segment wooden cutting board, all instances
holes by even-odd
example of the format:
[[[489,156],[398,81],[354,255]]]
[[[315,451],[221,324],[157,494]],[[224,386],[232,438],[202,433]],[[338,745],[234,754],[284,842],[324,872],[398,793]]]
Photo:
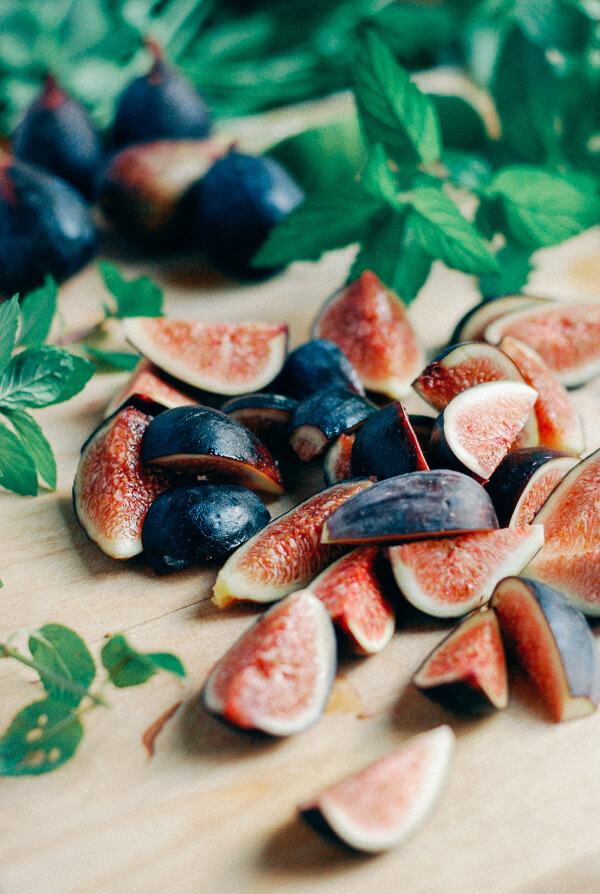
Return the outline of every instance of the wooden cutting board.
[[[72,515],[71,486],[81,444],[98,423],[105,405],[126,374],[97,375],[74,401],[36,414],[58,456],[58,490],[32,499],[0,494],[0,636],[53,621],[75,628],[98,654],[105,635],[122,631],[140,651],[172,650],[188,668],[185,682],[162,673],[140,688],[110,692],[111,709],[95,709],[85,717],[86,734],[74,759],[57,771],[40,777],[0,779],[0,894],[46,894],[278,892],[445,894],[581,894],[600,890],[600,714],[558,725],[548,719],[525,680],[515,680],[508,710],[482,720],[466,720],[438,708],[411,688],[409,677],[448,626],[433,621],[401,623],[392,643],[379,656],[342,662],[327,713],[314,727],[285,741],[261,741],[226,728],[200,708],[197,696],[210,667],[257,615],[254,608],[240,607],[221,612],[209,602],[217,565],[159,579],[138,558],[121,564],[106,557],[85,536]],[[388,752],[413,734],[449,722],[458,736],[454,764],[440,804],[426,823],[404,846],[378,857],[355,856],[327,842],[296,818],[296,808],[326,784]],[[326,297],[342,283],[352,259],[351,250],[329,254],[318,264],[295,264],[285,274],[257,286],[239,287],[168,266],[151,271],[165,288],[167,314],[205,318],[288,320],[293,347],[306,339],[312,319]],[[595,230],[539,257],[539,270],[531,277],[530,292],[570,298],[600,294],[600,231]],[[462,313],[478,300],[470,278],[437,267],[409,313],[430,354],[444,344]],[[92,268],[62,287],[61,308],[72,326],[94,319],[104,292]],[[3,730],[20,707],[38,696],[31,673],[9,660],[0,662],[0,725]],[[600,380],[573,393],[584,419],[588,452],[600,446]],[[269,506],[274,515],[323,484],[318,463],[296,469],[289,480],[294,492]],[[420,407],[416,396],[406,403],[409,411]]]

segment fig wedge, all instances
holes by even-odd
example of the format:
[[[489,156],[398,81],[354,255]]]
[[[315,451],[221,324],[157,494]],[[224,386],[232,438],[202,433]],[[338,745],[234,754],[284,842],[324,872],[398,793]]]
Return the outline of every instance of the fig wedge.
[[[253,432],[269,449],[278,452],[287,444],[287,433],[292,414],[298,404],[296,400],[280,394],[263,392],[246,394],[232,398],[222,405],[221,410]]]
[[[428,453],[428,460],[433,467],[450,468],[468,472],[481,481],[487,480],[506,454],[525,424],[535,404],[538,392],[524,383],[508,381],[496,381],[473,386],[454,397],[439,416],[433,428]]]
[[[217,477],[247,486],[251,489],[274,494],[283,494],[283,484],[280,470],[272,455],[252,432],[222,412],[205,406],[171,408],[155,418],[145,432],[141,443],[140,454],[142,462],[158,467],[184,472]]]
[[[136,366],[127,382],[116,394],[107,406],[105,413],[105,418],[111,415],[129,398],[136,394],[141,395],[167,408],[171,408],[176,406],[197,405],[198,401],[181,389],[180,383],[174,382],[146,359],[142,358]]]
[[[323,338],[309,340],[290,352],[280,373],[273,383],[272,388],[301,402],[318,391],[330,388],[343,388],[364,396],[365,392],[357,372],[345,353],[331,340]]]
[[[489,601],[496,584],[505,576],[518,574],[542,547],[544,536],[542,524],[463,534],[459,536],[416,541],[389,547],[388,554],[396,582],[405,598],[413,605],[425,613],[437,617],[459,617]]]
[[[355,438],[355,434],[350,434],[342,433],[329,447],[326,452],[323,465],[324,479],[326,486],[330,486],[341,481],[346,480],[352,477],[351,468],[351,454],[352,448]]]
[[[265,528],[235,551],[227,560],[219,572],[213,590],[213,602],[221,609],[236,601],[270,602],[280,599],[294,590],[306,587],[326,566],[339,557],[342,551],[339,547],[321,544],[321,535],[325,519],[340,505],[372,484],[371,480],[363,479],[340,483],[319,492],[272,521]]]
[[[385,597],[380,562],[382,558],[378,547],[370,546],[355,549],[340,558],[326,568],[309,585],[307,589],[323,602],[336,626],[344,633],[353,650],[361,654],[374,654],[385,647],[393,635],[395,628],[395,614],[392,605]]]
[[[450,726],[442,725],[408,740],[397,750],[360,771],[334,784],[323,791],[310,803],[300,808],[300,813],[307,822],[319,829],[323,824],[343,842],[356,850],[372,853],[383,851],[398,845],[411,835],[424,821],[439,799],[450,768],[455,738]]]
[[[600,698],[600,664],[595,640],[590,627],[584,616],[551,587],[530,579],[519,577],[506,577],[496,588],[491,604],[498,616],[503,637],[508,650],[512,651],[536,687],[553,720],[558,722],[590,714],[595,710]]]
[[[484,300],[469,310],[457,323],[450,340],[451,345],[467,341],[483,340],[485,329],[495,320],[509,313],[531,307],[537,306],[543,303],[547,305],[552,303],[552,299],[535,296],[520,294],[502,295],[498,298]]]
[[[504,709],[508,703],[508,677],[505,652],[496,613],[489,608],[470,614],[446,636],[441,641],[426,658],[412,678],[413,685],[425,695],[449,709],[470,714],[481,714],[493,709]]]
[[[357,432],[351,455],[351,472],[352,476],[371,475],[379,479],[388,478],[414,471],[423,471],[429,468],[418,440],[402,404],[398,401],[394,401],[370,416]]]
[[[299,732],[314,723],[324,711],[335,678],[336,664],[336,642],[333,624],[323,603],[307,591],[301,590],[290,595],[272,607],[233,645],[212,671],[203,688],[202,699],[207,711],[244,730],[257,730],[273,736],[286,736]]]
[[[413,472],[376,482],[364,494],[358,493],[329,515],[323,526],[322,542],[326,544],[347,543],[352,544],[387,543],[419,538],[454,535],[468,531],[495,529],[498,525],[491,499],[481,485],[469,476],[449,470]]]
[[[339,434],[353,432],[361,426],[367,418],[376,412],[376,408],[367,398],[346,389],[332,388],[317,392],[299,403],[292,415],[289,427],[289,442],[296,455],[303,461],[308,461],[323,453]]]

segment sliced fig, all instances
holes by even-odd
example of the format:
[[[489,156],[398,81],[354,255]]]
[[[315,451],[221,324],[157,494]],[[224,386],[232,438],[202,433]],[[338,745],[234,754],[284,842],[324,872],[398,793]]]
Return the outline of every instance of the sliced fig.
[[[500,341],[500,348],[514,361],[525,381],[539,393],[534,408],[539,434],[539,444],[576,454],[581,454],[585,447],[583,428],[580,418],[568,392],[536,351],[519,339],[507,335]]]
[[[600,699],[600,664],[594,636],[584,616],[551,587],[523,577],[507,577],[498,584],[491,603],[498,616],[502,633],[508,649],[512,651],[537,688],[553,719],[558,722],[593,713]]]
[[[323,603],[307,591],[301,590],[290,595],[272,607],[234,644],[212,671],[203,688],[202,699],[207,711],[242,729],[257,730],[275,736],[286,736],[301,731],[316,721],[323,712],[334,681],[336,666],[336,640],[332,622]]]
[[[466,470],[482,481],[487,480],[506,454],[531,413],[537,397],[537,391],[524,383],[508,381],[496,381],[474,386],[460,393],[452,399],[437,419],[433,429],[428,452],[428,458],[432,466]]]
[[[357,850],[367,852],[380,852],[400,844],[420,826],[439,799],[449,771],[455,738],[450,726],[443,725],[410,739],[399,749],[358,772],[324,790],[310,803],[300,809],[301,815],[312,825],[318,826],[323,823],[344,843]]]
[[[282,449],[288,442],[287,437],[289,425],[293,412],[298,404],[298,400],[279,394],[262,392],[242,395],[232,398],[222,405],[221,410],[242,424],[255,434],[269,449],[276,452]]]
[[[292,448],[302,461],[308,461],[323,453],[338,435],[352,432],[362,425],[369,416],[376,412],[374,404],[361,395],[342,388],[330,388],[313,394],[299,403],[292,415],[289,428],[289,441]]]
[[[513,336],[533,348],[565,387],[575,387],[589,381],[600,373],[600,302],[593,300],[575,302],[557,302],[516,311],[502,316],[487,326],[484,335],[485,340],[497,344],[506,336]]]
[[[153,466],[217,477],[247,486],[251,489],[276,494],[283,494],[283,483],[280,470],[275,460],[267,449],[254,434],[238,422],[220,411],[205,406],[174,407],[157,416],[148,427],[142,440],[140,454],[142,461]]]
[[[254,322],[237,324],[229,323],[205,323],[195,320],[180,320],[164,317],[132,317],[123,321],[127,338],[139,352],[161,369],[191,386],[210,392],[231,396],[261,389],[270,383],[282,368],[287,351],[288,325]]]
[[[358,548],[343,556],[322,571],[307,588],[324,603],[333,621],[346,635],[355,651],[365,654],[372,654],[381,650],[390,641],[395,629],[395,614],[392,605],[385,597],[381,570],[378,566],[381,558],[379,548],[372,546]]]
[[[371,475],[379,479],[383,479],[418,470],[423,471],[429,468],[405,410],[399,401],[393,401],[367,419],[357,433],[351,455],[351,472],[353,476]]]
[[[142,358],[136,366],[127,382],[117,393],[109,403],[105,412],[105,419],[113,413],[130,397],[136,394],[142,395],[168,408],[187,405],[197,405],[198,401],[182,390],[179,384],[171,380],[148,360]]]
[[[427,657],[412,678],[413,685],[431,699],[450,709],[477,715],[492,709],[504,709],[508,703],[508,678],[505,652],[496,613],[489,608],[470,614],[441,641]]]
[[[321,571],[341,554],[342,550],[338,547],[321,544],[321,534],[325,520],[340,505],[372,484],[371,480],[363,479],[339,483],[312,496],[273,521],[229,557],[219,572],[214,587],[213,602],[221,609],[238,600],[247,600],[257,602],[270,602],[281,598],[294,590],[304,587]]]
[[[319,338],[307,341],[295,349],[288,355],[282,370],[273,384],[272,388],[301,401],[315,393],[327,388],[343,388],[364,395],[365,391],[357,372],[345,353],[331,339]]]
[[[469,310],[459,321],[450,339],[451,346],[460,342],[483,340],[485,330],[487,326],[500,317],[512,312],[544,303],[548,305],[553,299],[537,297],[519,293],[501,296],[497,298],[484,300]]]
[[[425,613],[437,617],[458,617],[488,602],[497,583],[505,576],[519,573],[543,545],[544,534],[542,525],[527,525],[522,527],[506,528],[465,534],[455,537],[420,540],[389,547],[388,554],[395,579],[402,593],[411,604]]]
[[[146,560],[155,571],[162,572],[178,570],[217,559],[227,554],[261,530],[270,520],[270,514],[257,494],[239,485],[226,483],[203,483],[195,486],[180,486],[160,493],[150,506],[145,516],[141,531],[142,544]]]
[[[579,458],[549,447],[535,447],[510,450],[498,466],[484,486],[491,496],[501,527],[512,527],[530,524],[549,495],[570,470],[579,462]]]
[[[450,536],[470,531],[495,529],[498,525],[491,499],[482,486],[471,477],[451,470],[413,472],[376,482],[362,495],[358,493],[328,516],[323,527],[322,542],[326,544],[345,543],[385,543],[436,536]]]
[[[323,467],[325,484],[329,486],[352,477],[351,468],[351,454],[352,448],[355,438],[355,434],[350,434],[342,433],[330,446],[327,450],[325,455]]]
[[[435,423],[436,417],[428,415],[411,413],[408,417],[411,427],[418,441],[425,458],[431,437],[432,430]]]
[[[338,345],[354,365],[365,388],[399,400],[409,395],[412,382],[424,364],[424,354],[402,303],[396,294],[389,290],[374,273],[365,270],[359,279],[345,286],[328,300],[318,315],[313,328],[315,336],[329,339]]]
[[[117,559],[127,559],[142,552],[141,529],[147,510],[158,494],[169,486],[166,476],[147,467],[140,460],[140,447],[143,436],[153,418],[134,406],[125,406],[100,425],[83,446],[73,485],[73,501],[76,517],[90,539],[96,543],[105,554]]]

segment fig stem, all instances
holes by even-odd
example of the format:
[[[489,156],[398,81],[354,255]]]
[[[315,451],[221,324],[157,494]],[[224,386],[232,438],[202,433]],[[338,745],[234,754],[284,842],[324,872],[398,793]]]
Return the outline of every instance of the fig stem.
[[[32,659],[29,659],[18,651],[11,648],[6,644],[0,642],[0,658],[12,658],[37,671],[42,676],[59,687],[82,697],[87,697],[96,705],[101,705],[105,707],[109,707],[108,702],[100,696],[95,695],[89,692],[86,688],[54,671],[46,666]]]

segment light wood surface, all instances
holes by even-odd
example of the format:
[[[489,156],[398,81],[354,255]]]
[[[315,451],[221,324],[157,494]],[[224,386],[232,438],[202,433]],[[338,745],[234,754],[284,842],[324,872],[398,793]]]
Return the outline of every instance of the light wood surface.
[[[111,710],[97,709],[85,717],[86,734],[74,759],[58,771],[37,778],[0,779],[0,894],[163,894],[282,892],[445,894],[543,894],[600,891],[600,715],[556,725],[547,718],[525,680],[514,680],[509,709],[483,720],[464,720],[435,706],[410,688],[409,677],[448,625],[402,620],[393,641],[379,656],[342,662],[328,712],[312,729],[283,741],[261,741],[226,728],[198,707],[198,694],[209,668],[257,615],[253,608],[240,607],[221,612],[209,602],[217,566],[158,578],[138,558],[121,564],[106,557],[85,536],[72,516],[71,488],[80,446],[101,418],[103,408],[126,375],[97,375],[74,401],[36,414],[58,456],[58,491],[31,499],[0,493],[0,635],[50,622],[72,625],[91,645],[97,656],[105,634],[123,631],[140,650],[170,650],[182,657],[189,675],[184,682],[162,673],[140,688],[110,693]],[[445,721],[452,724],[458,739],[453,767],[441,801],[425,825],[404,846],[378,857],[354,856],[325,841],[296,818],[296,807],[326,784],[386,753],[411,735]],[[289,320],[293,346],[304,340],[320,303],[342,282],[352,258],[351,250],[329,254],[318,264],[298,264],[267,283],[250,287],[182,278],[172,265],[152,271],[166,288],[168,314],[208,318]],[[600,295],[600,233],[595,230],[555,250],[542,253],[528,291],[560,297]],[[470,278],[437,267],[409,313],[429,353],[445,343],[461,314],[478,299]],[[72,326],[93,318],[103,292],[95,270],[88,270],[61,289],[61,308]],[[28,671],[7,660],[0,662],[0,726],[4,729],[15,712],[38,694]],[[600,380],[573,393],[584,419],[588,451],[600,447]],[[270,505],[273,515],[322,484],[321,467],[315,463],[291,474],[292,494]],[[172,708],[174,712],[156,736],[152,757],[147,747],[153,724]],[[416,396],[406,403],[409,409],[419,408]]]

